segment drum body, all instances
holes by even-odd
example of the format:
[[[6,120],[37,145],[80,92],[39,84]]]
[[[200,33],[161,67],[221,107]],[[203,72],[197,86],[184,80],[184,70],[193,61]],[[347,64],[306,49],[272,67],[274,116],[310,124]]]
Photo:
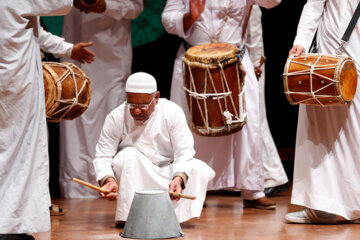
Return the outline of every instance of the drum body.
[[[146,239],[165,239],[182,237],[184,234],[177,219],[174,208],[170,200],[169,194],[167,190],[147,189],[149,190],[140,190],[135,193],[125,225],[124,230],[121,234],[123,238]]]
[[[43,70],[45,93],[46,112],[47,120],[51,122],[59,122],[64,119],[69,120],[73,119],[81,115],[87,108],[90,102],[91,95],[90,82],[89,78],[86,75],[79,67],[71,63],[43,62],[42,64]]]
[[[183,84],[191,118],[190,127],[193,132],[203,136],[219,136],[231,134],[240,130],[247,120],[244,85],[245,72],[243,71],[241,63],[237,55],[237,50],[234,45],[227,43],[208,43],[189,48],[183,59]]]
[[[289,57],[284,68],[283,83],[286,96],[290,103],[294,105],[303,104],[324,106],[339,105],[343,105],[351,101],[355,95],[357,84],[357,76],[356,65],[350,57],[337,55],[315,54],[304,54],[298,57]]]

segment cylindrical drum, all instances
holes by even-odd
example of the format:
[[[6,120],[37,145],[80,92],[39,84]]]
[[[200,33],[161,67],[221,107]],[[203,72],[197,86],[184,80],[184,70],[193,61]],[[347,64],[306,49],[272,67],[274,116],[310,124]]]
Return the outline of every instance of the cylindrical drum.
[[[245,100],[245,88],[244,84],[245,74],[240,61],[237,55],[238,51],[234,45],[227,43],[209,43],[192,47],[188,49],[183,59],[183,84],[191,118],[190,127],[193,132],[203,136],[219,136],[231,134],[240,130],[247,120],[247,116]]]
[[[286,96],[290,103],[294,105],[301,104],[316,105],[320,106],[343,105],[351,101],[355,95],[357,84],[357,75],[356,66],[352,58],[346,56],[322,54],[304,54],[298,57],[288,57],[284,70],[283,81]]]
[[[42,62],[43,70],[45,93],[46,115],[49,122],[59,122],[64,119],[69,120],[73,119],[81,115],[87,108],[90,102],[91,94],[90,81],[86,74],[78,67],[72,63]]]

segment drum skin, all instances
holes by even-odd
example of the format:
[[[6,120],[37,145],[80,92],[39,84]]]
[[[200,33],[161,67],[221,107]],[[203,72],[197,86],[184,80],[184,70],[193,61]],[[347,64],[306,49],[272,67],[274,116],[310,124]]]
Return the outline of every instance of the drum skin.
[[[294,105],[301,104],[324,106],[343,105],[351,101],[355,95],[357,84],[357,76],[356,65],[350,57],[337,55],[315,54],[304,54],[298,57],[289,57],[285,65],[283,83],[286,96],[289,102]]]
[[[44,79],[45,96],[46,112],[47,120],[51,122],[59,122],[62,120],[71,120],[81,115],[87,108],[90,102],[91,94],[90,80],[82,70],[74,64],[70,63],[42,62]]]
[[[191,116],[191,120],[190,127],[193,132],[203,136],[219,136],[231,134],[240,130],[246,122],[231,124],[231,126],[226,125],[223,113],[225,109],[234,115],[239,115],[239,95],[243,89],[245,73],[242,69],[240,61],[236,56],[237,49],[233,45],[226,43],[211,43],[209,44],[204,44],[192,47],[186,53],[183,59],[183,65],[184,87],[199,94],[219,94],[230,93],[228,97],[217,98],[212,96],[203,99],[199,99],[193,96],[186,91],[185,93]],[[194,82],[190,81],[193,76]],[[240,76],[241,82],[237,81]],[[221,70],[219,63],[223,66]]]

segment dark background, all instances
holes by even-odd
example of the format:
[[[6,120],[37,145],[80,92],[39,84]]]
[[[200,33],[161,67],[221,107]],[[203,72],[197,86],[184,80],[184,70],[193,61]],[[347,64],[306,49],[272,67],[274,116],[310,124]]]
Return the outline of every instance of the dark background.
[[[263,15],[262,19],[265,54],[267,58],[265,65],[265,75],[266,83],[265,87],[267,116],[269,125],[275,142],[278,148],[285,169],[290,179],[292,179],[294,150],[295,144],[297,121],[298,107],[290,105],[285,96],[282,79],[283,69],[290,49],[294,40],[298,23],[305,0],[282,0],[281,4],[274,8],[270,9],[261,8]],[[133,61],[132,72],[143,71],[151,74],[158,80],[158,88],[161,92],[161,96],[169,99],[173,66],[176,54],[181,40],[176,36],[165,33],[156,40],[150,43],[133,48]],[[50,138],[49,142],[50,162],[50,189],[53,197],[59,197],[58,170],[58,123],[49,123],[49,132]],[[51,56],[47,57],[51,60]]]

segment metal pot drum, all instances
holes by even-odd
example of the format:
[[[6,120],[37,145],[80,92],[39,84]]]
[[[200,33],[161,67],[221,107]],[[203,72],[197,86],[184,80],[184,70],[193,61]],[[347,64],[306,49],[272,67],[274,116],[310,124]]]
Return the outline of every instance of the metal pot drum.
[[[126,223],[124,227],[124,230],[120,235],[125,238],[146,239],[152,239],[171,238],[182,237],[184,234],[177,219],[175,212],[168,193],[166,190],[150,189],[152,190],[143,190],[135,192]]]

